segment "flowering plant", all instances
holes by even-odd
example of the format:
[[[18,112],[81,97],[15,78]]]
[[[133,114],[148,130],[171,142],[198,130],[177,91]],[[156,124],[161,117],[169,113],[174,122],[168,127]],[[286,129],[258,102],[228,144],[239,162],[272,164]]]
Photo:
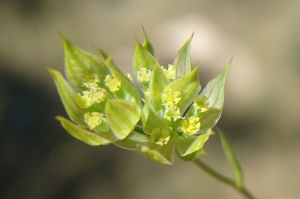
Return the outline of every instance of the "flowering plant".
[[[174,154],[182,161],[194,161],[201,168],[208,167],[196,158],[204,154],[203,145],[213,133],[212,129],[220,118],[222,112],[224,100],[224,86],[230,63],[226,66],[220,74],[209,82],[202,91],[198,76],[198,66],[191,68],[190,54],[192,35],[178,52],[174,62],[166,67],[161,66],[155,56],[153,48],[145,33],[143,45],[137,40],[133,60],[133,70],[137,83],[140,87],[141,92],[137,89],[131,76],[122,72],[116,65],[111,56],[96,46],[99,56],[91,54],[75,46],[63,36],[61,35],[64,44],[66,80],[59,72],[52,69],[48,69],[53,78],[64,106],[69,116],[72,121],[60,116],[56,117],[68,133],[91,146],[113,144],[125,149],[136,150],[146,157],[162,164],[173,164]],[[225,152],[228,156],[236,174],[236,186],[243,189],[241,170],[223,134],[222,139]],[[212,170],[209,174],[214,175]]]

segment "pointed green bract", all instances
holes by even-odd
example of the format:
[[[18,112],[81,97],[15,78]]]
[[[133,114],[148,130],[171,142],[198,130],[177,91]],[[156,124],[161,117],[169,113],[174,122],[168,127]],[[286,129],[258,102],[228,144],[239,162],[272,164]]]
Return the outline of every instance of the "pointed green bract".
[[[224,152],[232,168],[232,170],[234,174],[236,184],[238,187],[242,187],[243,185],[243,174],[242,169],[233,152],[227,139],[223,133],[219,130],[218,129],[220,136],[223,149]]]
[[[181,92],[180,98],[181,98],[178,104],[177,105],[182,111],[186,109],[191,103],[200,91],[201,88],[200,83],[198,78],[197,67],[195,67],[192,72],[170,83],[165,89],[170,89],[174,91],[178,91]]]
[[[157,60],[152,56],[150,52],[148,52],[137,40],[136,44],[136,48],[134,53],[133,62],[133,68],[136,75],[142,68],[146,68],[151,70],[152,71],[157,63]]]
[[[176,69],[176,79],[180,78],[191,72],[190,54],[191,41],[193,36],[193,34],[179,51],[173,63]]]
[[[206,132],[209,128],[213,128],[219,119],[221,115],[223,109],[224,101],[224,89],[225,83],[229,68],[230,68],[230,61],[227,65],[218,76],[211,80],[206,86],[200,94],[199,98],[202,98],[202,96],[205,96],[206,101],[205,99],[204,103],[208,103],[208,111],[204,112],[201,118],[200,117],[201,128],[201,132]]]
[[[152,76],[149,90],[149,103],[156,112],[158,115],[162,115],[164,107],[163,108],[161,97],[161,93],[163,93],[164,89],[170,82],[167,78],[163,71],[163,69],[158,65],[156,65],[156,66],[152,72]]]
[[[133,131],[127,136],[127,137],[122,140],[117,140],[119,141],[114,142],[114,144],[122,148],[130,150],[137,150],[137,145],[144,144],[142,143],[150,142],[151,140],[150,136]]]
[[[177,157],[181,160],[186,162],[191,161],[192,161],[197,158],[201,155],[202,155],[206,154],[204,150],[202,149],[200,149],[192,153],[185,156],[180,155],[179,149],[177,148],[175,148],[175,153]]]
[[[155,128],[164,129],[168,130],[169,128],[164,122],[162,118],[156,115],[154,111],[153,111],[151,107],[150,108],[147,102],[145,102],[142,112],[141,118],[143,127],[143,129],[145,133],[150,135]]]
[[[210,135],[213,133],[211,129],[209,129],[206,133],[202,134],[199,136],[190,136],[185,139],[178,139],[177,141],[177,145],[181,156],[185,156],[195,152],[203,148],[205,142],[209,139]]]
[[[148,39],[148,38],[144,29],[143,28],[144,36],[144,41],[143,46],[154,58],[155,56],[154,49],[152,45]]]
[[[169,165],[173,164],[173,145],[170,141],[167,145],[162,146],[157,144],[151,143],[147,145],[139,145],[138,148],[139,152],[144,156],[152,160],[163,164],[167,164]]]
[[[60,121],[62,125],[69,134],[78,139],[88,144],[93,146],[102,145],[106,145],[111,143],[115,141],[112,136],[104,136],[102,137],[98,135],[80,127],[77,125],[76,125],[63,117],[57,116],[56,119]]]
[[[117,99],[119,100],[108,100],[106,106],[106,116],[113,132],[115,136],[119,139],[124,139],[132,131],[139,120],[140,119],[141,111],[140,107],[135,103],[124,100],[123,100]]]
[[[55,83],[61,99],[68,115],[71,119],[73,121],[78,124],[79,124],[84,127],[88,126],[84,122],[83,116],[84,112],[74,101],[76,93],[75,92],[68,83],[58,71],[50,69],[48,69],[48,70],[52,77]]]
[[[82,84],[82,79],[83,75],[88,75],[93,73],[97,74],[100,78],[101,79],[105,79],[106,74],[110,74],[108,69],[100,59],[100,58],[77,47],[73,45],[70,41],[66,39],[62,36],[63,41],[64,45],[65,57],[65,65],[66,75],[67,79],[71,85],[72,86],[78,90],[82,90],[83,89]],[[100,82],[101,87],[105,86],[104,85],[104,82]]]

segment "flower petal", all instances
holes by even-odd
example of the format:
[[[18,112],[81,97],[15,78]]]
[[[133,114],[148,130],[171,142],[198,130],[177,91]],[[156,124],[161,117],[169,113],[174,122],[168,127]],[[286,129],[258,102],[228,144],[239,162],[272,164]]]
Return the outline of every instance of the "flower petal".
[[[140,119],[141,111],[140,107],[135,103],[124,100],[118,99],[112,99],[107,101],[105,114],[113,132],[115,136],[119,139],[124,139],[132,131],[139,120]]]
[[[116,140],[115,139],[115,138],[110,135],[112,134],[107,133],[103,133],[101,136],[97,134],[91,132],[76,125],[65,118],[63,117],[57,116],[56,119],[60,121],[62,125],[69,134],[78,139],[88,144],[93,146],[102,145],[106,145],[111,143]]]
[[[71,120],[80,125],[84,127],[88,126],[85,124],[83,116],[84,115],[84,111],[76,104],[75,99],[76,94],[75,92],[68,83],[63,77],[60,72],[57,71],[52,69],[48,69],[48,70],[52,77],[55,83],[59,93],[61,99],[68,115],[71,119]]]
[[[216,124],[220,117],[223,109],[224,101],[224,87],[229,68],[230,68],[231,61],[230,61],[220,74],[209,82],[200,94],[199,98],[207,99],[203,101],[205,102],[203,103],[208,103],[208,111],[204,112],[200,119],[201,127],[201,132],[206,132],[209,128],[213,128],[215,124]]]
[[[137,145],[138,145],[151,141],[151,137],[147,135],[143,134],[133,131],[132,131],[127,137],[122,140],[119,140],[113,143],[119,147],[130,150],[137,150]]]

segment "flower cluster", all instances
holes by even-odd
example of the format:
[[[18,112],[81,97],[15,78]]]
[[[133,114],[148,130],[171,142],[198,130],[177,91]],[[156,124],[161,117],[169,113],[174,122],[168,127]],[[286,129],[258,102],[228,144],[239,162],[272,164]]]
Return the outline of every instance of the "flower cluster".
[[[172,164],[174,151],[178,158],[184,161],[190,161],[205,153],[203,149],[204,144],[212,133],[212,129],[220,118],[223,107],[224,97],[224,85],[230,63],[215,79],[214,77],[200,93],[201,88],[198,76],[197,66],[192,69],[189,56],[192,36],[179,51],[173,63],[166,68],[159,64],[154,54],[153,47],[144,33],[144,45],[137,41],[133,61],[133,69],[137,82],[140,86],[142,93],[137,90],[130,75],[123,74],[108,54],[96,47],[100,55],[99,57],[89,53],[75,46],[62,36],[65,51],[66,79],[56,70],[48,69],[54,80],[63,103],[71,121],[61,116],[57,116],[63,127],[74,137],[90,145],[104,145],[112,143],[122,148],[138,150],[143,155],[155,161],[165,164]]]

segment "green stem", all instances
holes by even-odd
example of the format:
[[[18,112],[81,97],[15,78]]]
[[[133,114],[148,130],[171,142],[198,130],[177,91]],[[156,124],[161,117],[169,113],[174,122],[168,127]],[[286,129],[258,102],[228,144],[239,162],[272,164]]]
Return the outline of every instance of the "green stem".
[[[218,180],[234,188],[235,189],[245,197],[245,198],[250,199],[256,199],[252,195],[244,186],[240,187],[233,181],[235,180],[230,179],[227,177],[221,174],[214,170],[206,164],[203,162],[198,158],[193,161],[196,165],[208,174]]]

